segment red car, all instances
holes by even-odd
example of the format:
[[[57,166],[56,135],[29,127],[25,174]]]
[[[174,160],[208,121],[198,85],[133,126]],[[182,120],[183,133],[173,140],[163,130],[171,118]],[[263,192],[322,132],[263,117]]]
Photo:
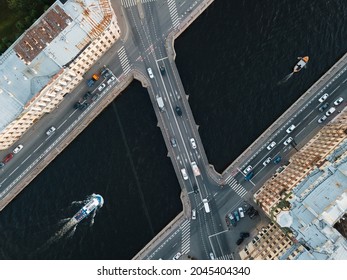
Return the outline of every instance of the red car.
[[[3,160],[3,163],[8,163],[13,157],[14,156],[13,153],[11,153],[7,155],[6,156]]]

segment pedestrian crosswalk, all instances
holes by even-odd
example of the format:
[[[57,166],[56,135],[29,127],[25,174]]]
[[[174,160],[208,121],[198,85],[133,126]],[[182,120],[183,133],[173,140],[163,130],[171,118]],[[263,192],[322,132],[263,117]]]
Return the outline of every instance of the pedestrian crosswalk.
[[[121,0],[121,2],[122,6],[126,8],[137,5],[138,2],[145,3],[156,1],[157,0]]]
[[[121,63],[121,66],[125,75],[129,73],[131,69],[129,61],[125,50],[124,46],[122,46],[117,53],[118,53],[119,58]]]
[[[247,193],[247,190],[240,184],[237,181],[234,177],[231,176],[227,178],[225,182],[236,192],[236,194],[242,197]]]
[[[168,3],[170,15],[173,25],[174,29],[175,28],[179,25],[179,20],[177,10],[176,4],[175,0],[168,0]]]
[[[233,260],[234,259],[232,254],[226,254],[228,255],[224,255],[222,256],[217,258],[217,260]]]
[[[180,226],[181,232],[182,232],[181,253],[184,254],[188,254],[188,253],[190,250],[190,222],[189,220],[185,220]]]

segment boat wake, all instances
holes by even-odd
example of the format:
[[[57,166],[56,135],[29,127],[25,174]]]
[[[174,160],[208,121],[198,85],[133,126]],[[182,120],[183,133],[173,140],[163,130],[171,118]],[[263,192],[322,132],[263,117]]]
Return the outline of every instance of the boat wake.
[[[286,82],[293,76],[294,72],[291,73],[285,76],[282,80],[278,82],[278,85],[282,84]]]

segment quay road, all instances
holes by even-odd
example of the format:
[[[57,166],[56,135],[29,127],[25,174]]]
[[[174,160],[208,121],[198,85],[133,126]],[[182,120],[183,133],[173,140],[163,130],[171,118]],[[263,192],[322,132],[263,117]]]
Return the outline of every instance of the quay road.
[[[6,200],[8,195],[25,176],[47,160],[52,153],[58,153],[67,145],[61,145],[70,134],[77,134],[108,104],[124,89],[134,76],[147,88],[171,159],[183,191],[187,193],[189,201],[185,206],[184,214],[157,243],[136,258],[151,259],[171,259],[178,253],[192,256],[198,259],[211,259],[211,252],[216,259],[231,259],[236,246],[230,242],[230,237],[235,234],[227,229],[224,218],[226,214],[241,205],[247,194],[251,194],[265,180],[270,177],[279,166],[271,162],[264,168],[263,163],[266,158],[281,155],[283,163],[295,151],[295,147],[282,145],[289,136],[293,136],[295,145],[300,148],[321,126],[316,119],[322,115],[318,110],[319,103],[317,99],[327,91],[329,95],[327,101],[331,105],[339,95],[347,100],[345,84],[347,78],[346,69],[342,68],[342,73],[337,76],[331,75],[328,81],[313,93],[300,103],[277,128],[258,141],[258,145],[247,153],[220,176],[210,168],[191,110],[174,61],[174,52],[171,39],[182,31],[182,27],[187,25],[213,1],[190,1],[178,0],[156,1],[146,1],[121,0],[112,3],[122,30],[122,37],[98,62],[86,75],[86,79],[106,64],[116,78],[108,84],[108,79],[100,82],[92,89],[100,94],[100,98],[94,102],[84,111],[73,109],[73,105],[88,89],[85,82],[78,86],[72,94],[68,95],[56,110],[37,123],[20,141],[24,146],[23,151],[14,157],[0,172],[0,198]],[[249,181],[245,181],[243,170],[250,164],[255,176]],[[195,177],[191,167],[193,160],[198,166],[202,175]],[[161,111],[156,102],[156,96],[163,97],[165,110]],[[202,201],[204,197],[208,199],[211,212],[206,213]],[[51,126],[58,128],[54,134],[48,137],[45,132]],[[292,123],[297,127],[288,136],[286,130]],[[187,169],[188,180],[182,179],[181,168]],[[277,142],[270,152],[266,149],[267,145],[273,141]],[[191,209],[196,209],[196,220],[191,219]],[[107,85],[103,90],[98,91],[98,86],[103,83]],[[193,147],[190,141],[191,137],[195,139],[197,147]],[[176,146],[171,146],[170,138],[175,138]],[[152,69],[153,77],[149,77],[148,68]],[[180,107],[182,114],[177,114],[176,106]],[[345,106],[345,100],[337,110]],[[10,151],[3,151],[1,157]]]

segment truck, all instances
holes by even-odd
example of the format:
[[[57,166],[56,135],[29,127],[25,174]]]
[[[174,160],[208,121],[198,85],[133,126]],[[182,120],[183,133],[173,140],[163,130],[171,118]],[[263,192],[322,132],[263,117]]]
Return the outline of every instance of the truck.
[[[191,161],[191,166],[195,177],[199,176],[201,174],[199,169],[195,161],[193,161],[192,163]]]
[[[97,80],[99,80],[100,76],[98,74],[94,74],[93,73],[92,78],[88,79],[87,82],[88,86],[91,87],[94,85]]]
[[[156,99],[158,106],[161,111],[164,111],[164,103],[162,97],[157,96]]]
[[[208,202],[208,201],[206,198],[202,200],[203,204],[204,204],[205,212],[208,213],[210,212],[210,208]]]

